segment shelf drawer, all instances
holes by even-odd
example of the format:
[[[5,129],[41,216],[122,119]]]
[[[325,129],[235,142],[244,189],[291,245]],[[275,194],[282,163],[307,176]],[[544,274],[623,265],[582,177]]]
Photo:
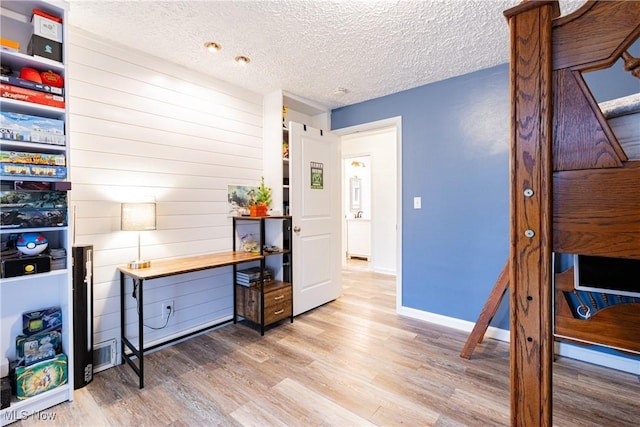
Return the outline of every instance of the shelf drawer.
[[[292,312],[291,285],[286,286],[266,293],[265,292],[264,317],[265,326],[270,324],[291,316]]]
[[[280,282],[280,286],[273,286],[269,285],[265,286],[264,301],[264,324],[265,326],[291,316],[292,310],[291,285]],[[238,315],[257,324],[261,323],[260,309],[261,305],[261,293],[259,288],[236,285],[237,298],[236,305],[236,310]]]

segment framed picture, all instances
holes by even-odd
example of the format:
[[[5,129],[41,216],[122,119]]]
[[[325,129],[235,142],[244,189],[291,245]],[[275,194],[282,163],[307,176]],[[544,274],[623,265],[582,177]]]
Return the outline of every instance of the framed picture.
[[[228,185],[228,201],[227,216],[249,215],[249,210],[250,200],[254,197],[258,187],[254,186],[236,185]]]

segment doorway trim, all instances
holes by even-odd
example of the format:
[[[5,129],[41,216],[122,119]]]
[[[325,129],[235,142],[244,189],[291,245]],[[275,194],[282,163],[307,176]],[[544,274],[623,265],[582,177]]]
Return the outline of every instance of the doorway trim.
[[[390,118],[375,121],[338,129],[332,129],[332,132],[340,136],[351,135],[357,133],[374,131],[394,127],[396,131],[396,152],[397,204],[397,209],[396,214],[397,218],[396,231],[396,313],[399,313],[402,307],[402,205],[403,205],[402,192],[402,116],[398,116]]]

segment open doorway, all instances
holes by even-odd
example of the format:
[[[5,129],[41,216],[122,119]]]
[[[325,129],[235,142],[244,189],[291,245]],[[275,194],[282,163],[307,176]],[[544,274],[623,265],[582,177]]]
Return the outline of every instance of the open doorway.
[[[347,128],[332,130],[342,138],[343,173],[343,253],[346,266],[348,249],[347,237],[349,233],[347,221],[349,215],[353,216],[350,205],[350,185],[348,169],[345,163],[363,161],[359,158],[367,158],[370,163],[366,165],[370,170],[370,190],[361,193],[363,204],[366,197],[370,198],[370,212],[366,213],[361,209],[356,210],[355,214],[362,210],[361,216],[370,220],[370,248],[369,267],[371,271],[396,276],[397,307],[400,307],[401,295],[401,215],[402,211],[401,202],[401,117],[388,119]]]
[[[343,150],[343,169],[342,190],[344,198],[342,203],[345,222],[344,242],[346,261],[351,260],[360,264],[370,266],[372,253],[371,248],[371,233],[372,199],[371,193],[372,185],[372,169],[371,154],[361,155],[346,154]],[[348,145],[345,150],[350,151]]]

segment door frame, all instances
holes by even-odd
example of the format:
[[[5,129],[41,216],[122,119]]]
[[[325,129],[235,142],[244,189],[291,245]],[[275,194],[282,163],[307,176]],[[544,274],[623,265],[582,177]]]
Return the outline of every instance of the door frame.
[[[397,158],[396,162],[397,194],[397,209],[396,213],[397,217],[396,234],[396,312],[400,312],[402,305],[402,209],[403,204],[402,195],[402,116],[397,116],[391,118],[375,121],[338,129],[333,129],[330,131],[340,136],[343,136],[358,133],[374,131],[386,128],[394,127],[396,131],[396,152]]]

